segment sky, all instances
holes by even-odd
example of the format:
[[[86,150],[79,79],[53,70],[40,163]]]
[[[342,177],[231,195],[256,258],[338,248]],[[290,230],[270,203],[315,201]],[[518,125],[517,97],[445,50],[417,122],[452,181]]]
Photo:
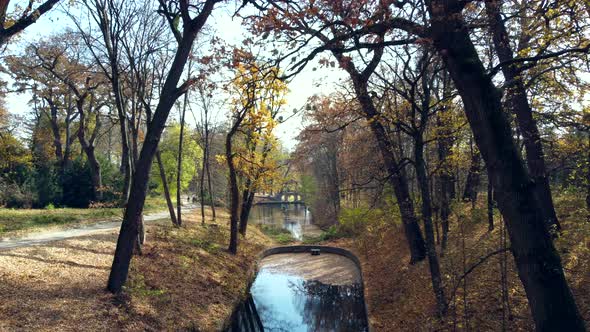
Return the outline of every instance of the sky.
[[[334,90],[334,86],[344,78],[344,74],[337,69],[319,68],[315,71],[313,63],[305,69],[289,83],[289,92],[286,97],[287,103],[281,115],[286,118],[293,114],[293,109],[301,109],[305,107],[307,99],[315,94],[328,94]],[[5,54],[20,50],[23,46],[22,40],[37,40],[59,32],[69,26],[73,28],[69,18],[62,13],[60,8],[56,8],[41,17],[36,23],[28,27],[17,39],[12,41],[9,48]],[[229,43],[240,44],[247,34],[245,30],[241,25],[239,18],[231,18],[231,8],[217,8],[207,23],[217,30],[219,36]],[[275,133],[282,143],[283,147],[292,151],[297,144],[296,137],[302,128],[302,115],[298,113],[276,127]],[[30,109],[28,102],[31,98],[30,94],[23,94],[9,93],[5,98],[7,109],[11,112],[23,115],[28,113]],[[223,119],[225,114],[219,114],[218,119]],[[170,117],[175,116],[175,112],[171,112]],[[219,112],[228,112],[223,110]]]

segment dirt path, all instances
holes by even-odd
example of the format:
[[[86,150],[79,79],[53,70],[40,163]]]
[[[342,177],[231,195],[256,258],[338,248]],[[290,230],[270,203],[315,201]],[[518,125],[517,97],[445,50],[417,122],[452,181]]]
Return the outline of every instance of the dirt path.
[[[86,236],[113,230],[118,229],[121,225],[121,220],[114,221],[106,221],[83,225],[75,226],[71,228],[56,230],[48,230],[31,233],[21,237],[0,240],[0,251],[23,247],[43,244],[49,242],[63,240],[71,238]],[[144,221],[148,222],[163,219],[169,218],[169,211],[163,211],[161,212],[145,215]],[[195,205],[188,205],[183,208],[183,212],[186,211],[187,213],[197,208]]]
[[[239,255],[231,255],[225,249],[229,235],[228,216],[223,210],[218,213],[216,227],[202,227],[198,210],[189,211],[185,209],[184,223],[186,227],[178,228],[172,226],[168,218],[148,223],[145,253],[133,259],[127,291],[119,297],[109,293],[105,287],[112,262],[120,223],[114,223],[116,227],[108,229],[106,224],[100,229],[83,227],[88,234],[49,242],[49,238],[55,239],[58,235],[46,236],[46,241],[0,251],[0,331],[78,332],[83,331],[125,332],[190,330],[217,331],[226,318],[230,316],[236,302],[244,293],[248,279],[247,274],[260,252],[273,243],[256,228],[252,228],[247,239],[241,241]],[[162,215],[150,215],[150,221]],[[68,231],[69,235],[80,234]]]

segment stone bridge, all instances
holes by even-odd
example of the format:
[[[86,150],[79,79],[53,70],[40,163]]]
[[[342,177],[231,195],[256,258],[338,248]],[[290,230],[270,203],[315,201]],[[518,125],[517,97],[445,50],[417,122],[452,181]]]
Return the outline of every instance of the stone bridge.
[[[303,200],[303,196],[299,192],[291,191],[283,191],[273,195],[269,195],[259,194],[255,195],[255,199],[254,204],[306,204]]]

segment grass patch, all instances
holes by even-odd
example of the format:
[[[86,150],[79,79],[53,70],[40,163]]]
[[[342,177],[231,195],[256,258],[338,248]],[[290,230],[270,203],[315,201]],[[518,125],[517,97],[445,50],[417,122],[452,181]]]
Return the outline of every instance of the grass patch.
[[[266,235],[278,243],[282,245],[288,244],[296,241],[295,240],[292,235],[290,231],[273,225],[266,225],[260,224],[262,225],[257,225],[260,230]]]
[[[64,224],[73,222],[77,220],[75,216],[71,215],[63,215],[65,216],[57,215],[47,215],[43,214],[45,215],[40,215],[34,216],[31,221],[35,224],[41,225],[58,224]]]
[[[50,208],[42,209],[12,209],[0,208],[0,236],[12,232],[23,231],[50,226],[73,224],[87,222],[93,222],[118,218],[122,216],[122,208],[88,208],[84,209],[74,208],[56,208],[52,206]],[[146,199],[145,212],[152,212],[162,210],[166,208],[165,201],[161,198],[152,198]]]
[[[310,235],[304,235],[302,241],[303,244],[313,245],[314,244],[318,244],[322,242],[335,240],[345,238],[350,238],[351,236],[342,232],[340,229],[339,225],[333,225],[323,231],[318,235],[308,236]]]
[[[166,290],[155,288],[151,286],[146,285],[145,279],[143,275],[139,273],[129,280],[129,282],[125,288],[131,296],[152,297],[160,297],[166,294]]]

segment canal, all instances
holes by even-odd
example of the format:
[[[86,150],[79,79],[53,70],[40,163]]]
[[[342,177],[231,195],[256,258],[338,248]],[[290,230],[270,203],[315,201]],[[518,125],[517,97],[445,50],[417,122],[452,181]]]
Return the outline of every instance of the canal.
[[[250,221],[255,224],[261,224],[279,227],[289,230],[294,238],[298,240],[302,240],[304,235],[315,235],[319,233],[319,228],[313,224],[312,214],[304,204],[296,203],[263,203],[254,205],[251,210]]]
[[[368,331],[368,326],[360,271],[352,260],[342,255],[322,252],[319,256],[306,253],[281,253],[268,256],[259,262],[259,272],[250,290],[249,296],[239,307],[233,316],[231,327],[226,331],[231,332],[284,331],[302,332],[313,331]]]

